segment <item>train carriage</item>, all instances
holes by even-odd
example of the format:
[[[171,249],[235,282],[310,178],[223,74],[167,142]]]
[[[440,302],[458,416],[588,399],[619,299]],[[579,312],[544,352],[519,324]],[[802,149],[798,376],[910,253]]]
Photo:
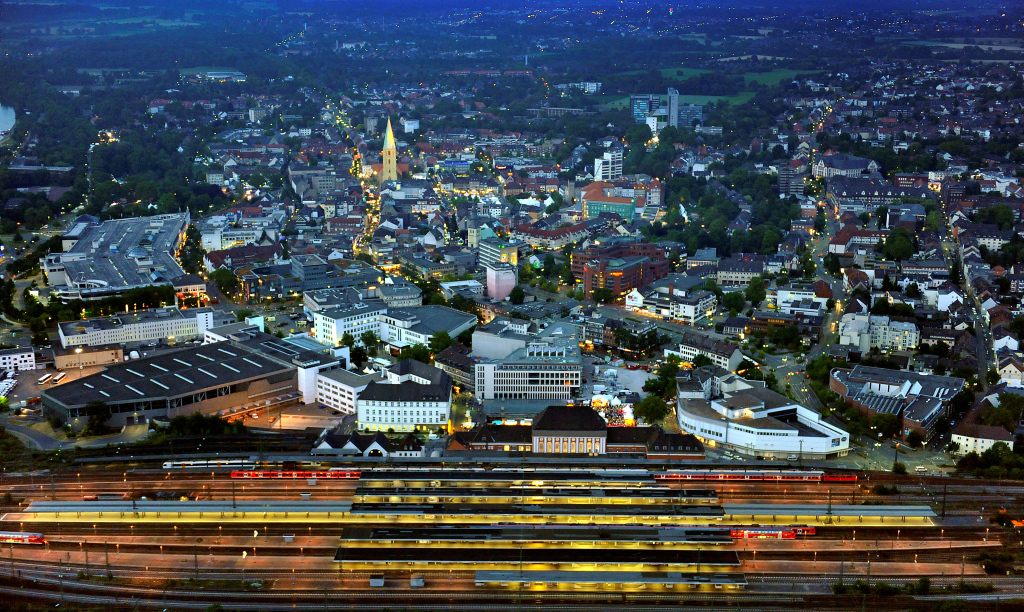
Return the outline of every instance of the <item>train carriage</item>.
[[[43,534],[39,533],[11,532],[0,532],[0,543],[41,545],[47,543]]]

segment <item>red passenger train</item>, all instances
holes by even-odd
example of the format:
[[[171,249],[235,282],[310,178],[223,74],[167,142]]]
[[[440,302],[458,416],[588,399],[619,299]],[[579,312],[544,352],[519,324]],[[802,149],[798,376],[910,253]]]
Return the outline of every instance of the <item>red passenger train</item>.
[[[41,545],[47,543],[43,534],[39,533],[9,532],[0,532],[0,543],[25,544],[30,544]]]
[[[359,479],[361,475],[361,470],[337,470],[315,471],[262,470],[260,471],[231,471],[231,478],[248,479]]]
[[[828,474],[822,471],[806,470],[799,471],[795,470],[705,470],[694,469],[690,470],[676,470],[654,473],[654,479],[659,480],[727,481],[789,482],[857,482],[857,476],[853,474]]]
[[[816,531],[815,527],[804,525],[776,526],[766,526],[755,525],[745,527],[741,526],[731,527],[730,532],[731,537],[735,539],[794,539],[800,535],[815,535]]]

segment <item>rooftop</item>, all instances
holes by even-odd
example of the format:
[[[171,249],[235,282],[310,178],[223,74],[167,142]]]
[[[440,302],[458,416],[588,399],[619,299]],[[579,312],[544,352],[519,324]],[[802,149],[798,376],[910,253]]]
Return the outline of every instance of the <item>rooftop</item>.
[[[215,343],[199,347],[159,353],[152,357],[107,366],[104,371],[43,390],[45,395],[68,407],[78,407],[96,401],[112,404],[183,396],[210,389],[220,388],[241,382],[291,370],[290,366],[245,347],[232,343]]]
[[[65,243],[74,242],[64,253],[49,256],[64,266],[70,281],[66,284],[87,287],[94,287],[108,291],[112,288],[129,288],[168,283],[184,274],[175,257],[178,242],[189,222],[189,213],[181,213],[139,218],[113,219],[99,224],[90,219],[80,218],[64,236]]]

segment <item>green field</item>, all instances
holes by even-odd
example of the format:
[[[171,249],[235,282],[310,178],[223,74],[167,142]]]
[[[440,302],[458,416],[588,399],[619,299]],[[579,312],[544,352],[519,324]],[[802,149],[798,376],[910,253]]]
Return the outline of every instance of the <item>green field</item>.
[[[800,74],[807,74],[809,73],[788,69],[778,69],[764,73],[758,73],[748,72],[743,75],[746,81],[766,85],[778,85],[781,79],[791,79]]]
[[[692,95],[680,95],[679,100],[681,104],[691,104],[706,105],[713,102],[724,100],[734,105],[744,104],[754,98],[755,92],[751,91],[746,91],[733,96],[714,96]],[[629,108],[629,97],[617,98],[613,98],[609,96],[606,102],[595,101],[595,102],[608,108]]]

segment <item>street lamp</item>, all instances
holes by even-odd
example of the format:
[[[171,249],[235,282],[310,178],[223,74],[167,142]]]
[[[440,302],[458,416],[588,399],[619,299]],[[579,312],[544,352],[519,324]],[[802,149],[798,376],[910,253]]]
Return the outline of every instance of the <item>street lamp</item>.
[[[81,357],[83,350],[80,346],[75,349],[75,352],[78,356],[79,367],[80,373],[78,378],[81,379],[83,374],[83,370],[82,357]]]

